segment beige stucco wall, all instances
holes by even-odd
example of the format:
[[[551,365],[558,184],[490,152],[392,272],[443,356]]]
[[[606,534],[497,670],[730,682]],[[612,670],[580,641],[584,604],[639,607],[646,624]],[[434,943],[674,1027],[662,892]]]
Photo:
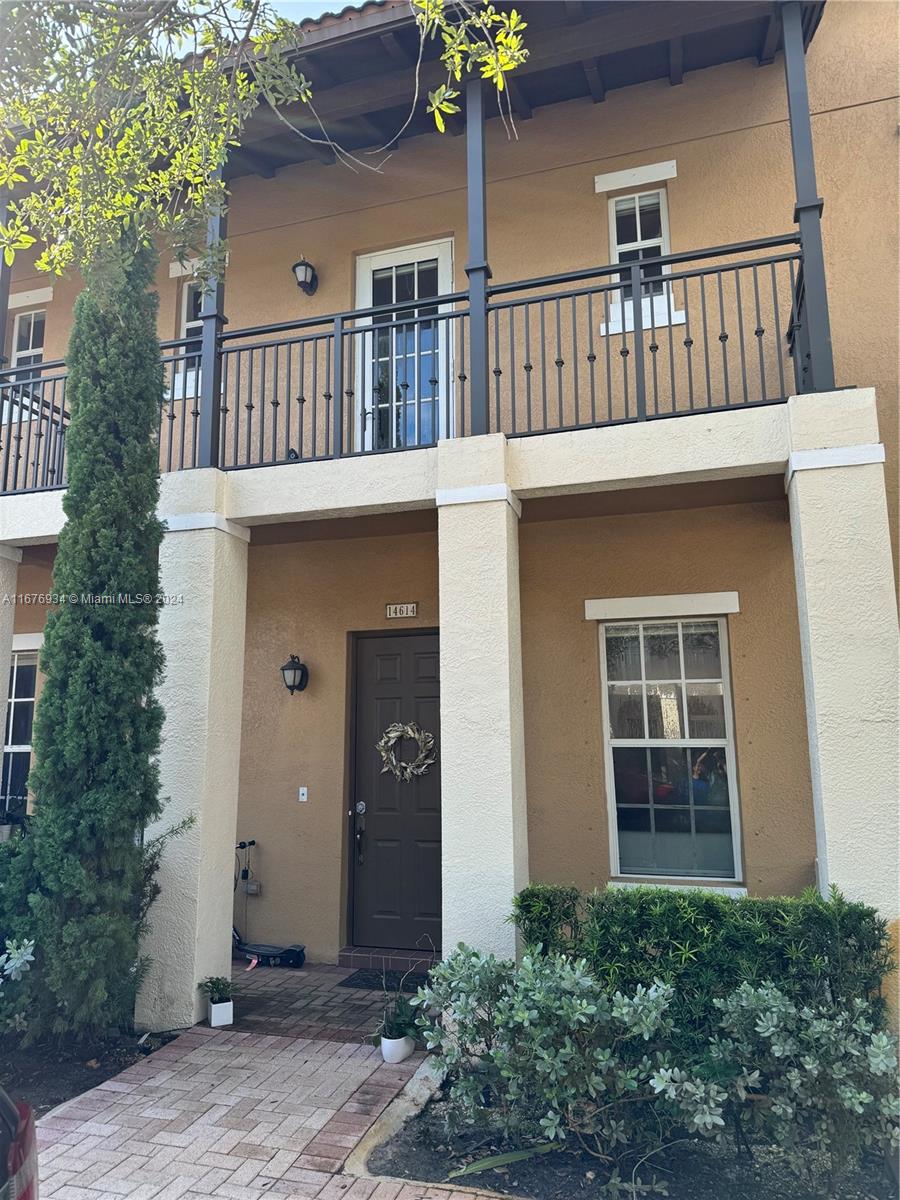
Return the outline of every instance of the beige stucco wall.
[[[663,80],[610,93],[602,105],[581,101],[537,110],[532,120],[518,123],[518,141],[508,141],[498,121],[488,126],[489,252],[496,282],[608,262],[607,197],[594,194],[594,174],[676,158],[679,175],[667,183],[672,249],[679,251],[791,231],[793,187],[781,59],[764,69],[748,61],[689,74],[677,89]],[[825,199],[824,230],[838,383],[877,387],[883,436],[888,442],[888,488],[896,491],[897,294],[891,278],[898,257],[897,142],[898,4],[877,0],[830,0],[807,58],[820,190]],[[357,173],[317,164],[285,169],[269,180],[253,177],[236,181],[230,216],[231,249],[226,306],[231,328],[343,310],[353,304],[356,254],[450,235],[456,239],[455,283],[464,287],[465,235],[464,138],[430,136],[402,142],[380,173]],[[60,281],[48,315],[47,355],[63,353],[76,283]],[[165,261],[160,270],[160,334],[175,336],[181,281],[170,279]],[[315,298],[304,297],[293,283],[289,267],[301,250],[317,265],[321,282]],[[40,285],[25,256],[17,264],[13,291]]]
[[[600,710],[599,648],[596,622],[584,620],[584,599],[737,590],[742,611],[728,620],[746,887],[753,894],[791,893],[814,882],[815,847],[798,631],[788,515],[783,500],[703,509],[532,523],[526,520],[520,526],[530,864],[532,878],[595,887],[609,878],[609,853]]]
[[[742,609],[729,623],[746,884],[752,894],[793,893],[814,881],[815,843],[787,503],[779,500],[678,511],[538,521],[520,522],[521,588],[530,877],[595,887],[608,879],[608,840],[601,737],[597,627],[583,618],[586,597],[738,590]],[[438,627],[436,537],[431,532],[405,535],[287,542],[250,547],[238,838],[257,838],[253,870],[262,883],[262,895],[246,899],[248,936],[258,940],[305,941],[312,959],[333,960],[346,935],[346,781],[349,678],[348,633],[396,626],[384,620],[385,602],[418,599],[420,627]],[[311,667],[308,691],[291,697],[281,684],[278,667],[294,651]],[[309,802],[297,802],[298,786],[309,787]],[[244,922],[244,899],[239,895],[235,917]]]
[[[262,885],[262,895],[247,898],[247,922],[240,893],[234,912],[246,938],[306,943],[311,960],[332,961],[346,940],[345,786],[348,750],[349,634],[355,631],[437,626],[437,550],[435,533],[391,535],[250,545],[242,744],[237,838],[256,838],[253,868]],[[283,685],[278,668],[294,652],[310,667],[308,690],[291,696]],[[386,621],[386,603],[418,601],[416,621]],[[308,802],[298,802],[299,786],[308,787]]]

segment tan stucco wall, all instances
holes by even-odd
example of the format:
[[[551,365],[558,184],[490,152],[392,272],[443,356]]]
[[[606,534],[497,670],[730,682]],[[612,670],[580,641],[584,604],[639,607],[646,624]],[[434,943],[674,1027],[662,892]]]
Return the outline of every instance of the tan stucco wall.
[[[597,626],[583,618],[585,598],[737,590],[742,608],[729,624],[746,885],[755,894],[793,893],[814,881],[815,847],[789,524],[784,500],[697,509],[542,521],[521,521],[520,540],[528,832],[531,878],[596,886],[607,880],[609,856],[601,738]],[[386,601],[419,600],[420,627],[438,627],[436,537],[431,533],[289,542],[250,547],[238,838],[257,838],[253,864],[263,895],[247,899],[247,931],[254,940],[305,941],[312,959],[333,960],[346,935],[346,782],[349,667],[348,633],[396,626],[383,620]],[[277,668],[294,651],[311,667],[308,691],[291,698],[281,683]],[[309,802],[297,802],[298,786],[309,787]],[[244,900],[239,894],[235,917],[244,921]]]
[[[737,590],[742,611],[728,620],[746,887],[753,894],[793,893],[814,881],[815,845],[789,523],[783,500],[703,509],[520,524],[530,865],[532,879],[594,887],[609,878],[609,845],[603,763],[597,623],[584,620],[584,599]]]
[[[608,262],[607,197],[594,194],[594,174],[676,158],[679,176],[667,183],[672,248],[676,252],[792,230],[793,186],[781,58],[763,69],[748,61],[689,74],[677,89],[663,80],[610,93],[602,105],[581,101],[537,110],[532,120],[518,122],[518,141],[508,141],[498,121],[488,125],[489,254],[496,282]],[[897,308],[893,276],[898,256],[896,80],[898,75],[897,3],[877,0],[830,0],[807,58],[820,191],[825,200],[824,231],[838,384],[874,386],[878,389],[882,435],[888,443],[888,488],[896,493]],[[465,139],[433,136],[402,142],[380,173],[357,173],[317,164],[285,169],[269,180],[253,177],[236,181],[230,215],[231,249],[226,306],[231,328],[343,310],[353,303],[356,254],[450,235],[456,239],[455,282],[465,284]],[[47,355],[64,352],[75,281],[61,281],[48,314]],[[160,333],[175,336],[180,281],[170,279],[166,261],[160,269]],[[304,297],[293,283],[289,267],[301,250],[317,265],[321,282],[315,298]],[[13,291],[39,285],[25,255],[16,268]]]
[[[237,830],[239,839],[256,838],[253,868],[262,885],[262,896],[247,898],[247,922],[240,893],[234,912],[246,938],[305,943],[311,960],[333,960],[346,940],[346,867],[345,856],[349,633],[372,630],[438,626],[436,534],[403,532],[402,536],[291,542],[250,547],[240,791]],[[278,668],[294,652],[310,667],[308,690],[291,696],[283,685]],[[386,621],[386,603],[418,601],[416,621]],[[307,803],[297,801],[299,786],[310,789]]]

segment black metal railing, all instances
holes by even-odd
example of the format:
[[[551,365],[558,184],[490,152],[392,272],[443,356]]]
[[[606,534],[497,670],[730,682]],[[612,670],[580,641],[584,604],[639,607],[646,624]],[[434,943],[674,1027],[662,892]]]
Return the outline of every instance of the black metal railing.
[[[165,387],[159,413],[158,442],[160,471],[176,471],[212,462],[230,469],[411,449],[483,429],[519,436],[779,402],[808,386],[802,254],[797,234],[490,286],[478,326],[487,328],[487,358],[473,362],[471,297],[465,292],[289,322],[221,332],[205,358],[201,336],[162,343]],[[0,372],[0,488],[4,493],[65,485],[66,375],[62,361]],[[204,386],[204,362],[214,367]]]

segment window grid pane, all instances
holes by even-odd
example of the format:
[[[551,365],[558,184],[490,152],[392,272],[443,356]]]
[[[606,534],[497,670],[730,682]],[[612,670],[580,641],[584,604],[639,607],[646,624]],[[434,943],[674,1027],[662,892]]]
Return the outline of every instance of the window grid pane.
[[[32,734],[36,686],[37,656],[29,652],[13,652],[11,664],[2,768],[0,775],[0,822],[7,813],[17,820],[24,812],[27,799],[26,781],[30,770]]]
[[[723,673],[720,623],[672,620],[609,625],[603,629],[608,709],[607,747],[612,759],[620,864],[623,873],[734,878],[734,870],[726,713],[727,700]],[[626,662],[633,672],[639,657],[641,678],[622,679]],[[700,662],[706,669],[717,668],[716,676],[696,678]],[[639,655],[626,652],[632,638],[638,642]],[[637,736],[642,716],[646,737]]]

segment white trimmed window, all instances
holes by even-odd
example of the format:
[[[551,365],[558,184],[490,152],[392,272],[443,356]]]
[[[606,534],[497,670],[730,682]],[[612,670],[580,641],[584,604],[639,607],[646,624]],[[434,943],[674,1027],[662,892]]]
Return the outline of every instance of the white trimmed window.
[[[600,640],[605,755],[613,875],[736,880],[740,861],[737,787],[725,617],[683,617],[601,621]]]
[[[200,382],[200,370],[203,322],[201,316],[203,297],[203,284],[196,281],[190,281],[183,284],[181,296],[180,338],[187,339],[187,343],[176,351],[176,360],[172,363],[171,393],[174,400],[191,399],[199,394]]]
[[[613,263],[633,263],[639,261],[645,264],[642,274],[642,320],[645,330],[685,323],[685,313],[676,310],[671,286],[665,283],[663,265],[652,262],[670,254],[669,228],[666,191],[664,187],[609,198],[610,251]],[[629,272],[625,271],[619,277],[623,286],[612,308],[608,333],[622,332],[623,324],[626,331],[633,330],[634,315],[631,303],[632,291]]]
[[[0,789],[0,823],[6,823],[10,820],[19,821],[25,812],[27,800],[27,780],[31,764],[33,723],[35,704],[38,654],[31,650],[12,653]]]
[[[44,309],[17,313],[14,325],[11,360],[11,368],[22,368],[41,363],[43,359],[46,313]]]

